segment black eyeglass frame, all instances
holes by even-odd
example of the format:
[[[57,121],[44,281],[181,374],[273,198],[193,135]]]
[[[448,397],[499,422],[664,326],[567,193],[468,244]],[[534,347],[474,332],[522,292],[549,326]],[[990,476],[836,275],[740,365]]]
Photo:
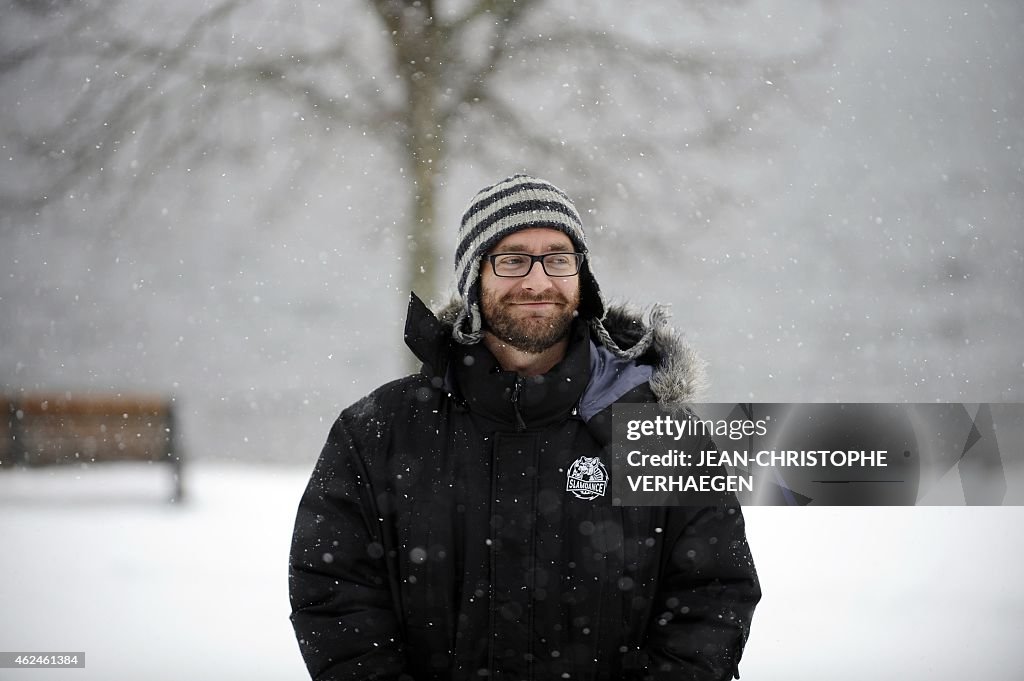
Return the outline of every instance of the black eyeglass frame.
[[[550,277],[569,277],[578,275],[586,258],[586,254],[579,252],[554,252],[537,255],[526,253],[508,252],[486,255],[486,259],[490,262],[492,271],[496,276],[506,278],[522,278],[528,276],[532,271],[535,264],[539,261],[545,274]],[[523,274],[499,274],[496,265],[496,259],[506,256],[518,256],[531,259],[529,266]],[[571,274],[553,274],[548,272],[544,259],[553,256],[573,256],[576,262],[576,270]]]

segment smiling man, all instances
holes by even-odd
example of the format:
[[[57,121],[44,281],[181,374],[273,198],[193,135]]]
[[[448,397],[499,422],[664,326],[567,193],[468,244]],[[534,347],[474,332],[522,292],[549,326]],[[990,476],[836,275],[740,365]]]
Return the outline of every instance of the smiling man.
[[[569,238],[555,230],[544,228],[530,228],[503,238],[486,258],[490,264],[481,275],[482,311],[485,328],[484,343],[503,367],[525,375],[543,374],[564,356],[571,324],[576,316],[580,300],[578,272],[584,256],[576,252]]]
[[[292,620],[303,656],[313,679],[668,679],[717,680],[735,677],[760,591],[739,507],[621,507],[612,502],[609,477],[612,405],[619,403],[655,402],[670,413],[683,414],[703,380],[701,364],[655,308],[646,323],[632,310],[606,306],[592,268],[582,222],[573,202],[552,183],[519,174],[478,192],[463,217],[455,259],[456,298],[435,316],[413,295],[406,326],[406,343],[423,363],[420,373],[389,383],[341,413],[332,430],[298,508],[290,562]]]

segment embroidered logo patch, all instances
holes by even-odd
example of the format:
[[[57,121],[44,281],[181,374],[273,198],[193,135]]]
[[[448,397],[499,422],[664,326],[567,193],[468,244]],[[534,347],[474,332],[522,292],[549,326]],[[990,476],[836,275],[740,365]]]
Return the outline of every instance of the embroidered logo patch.
[[[580,457],[572,464],[567,472],[567,482],[566,491],[570,492],[578,498],[585,500],[592,500],[605,494],[608,478],[607,470],[598,457]]]

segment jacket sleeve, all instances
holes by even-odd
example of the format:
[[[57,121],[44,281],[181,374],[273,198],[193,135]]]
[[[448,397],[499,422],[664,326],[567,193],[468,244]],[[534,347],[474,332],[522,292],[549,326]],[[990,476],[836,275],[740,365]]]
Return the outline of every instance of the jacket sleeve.
[[[715,681],[739,678],[738,665],[747,638],[754,609],[762,594],[746,538],[742,513],[739,504],[726,506],[669,509],[669,543],[663,559],[660,586],[648,629],[647,646],[648,669],[653,679]]]
[[[302,654],[313,680],[395,680],[403,678],[404,656],[400,629],[389,581],[376,506],[368,475],[343,414],[335,423],[300,502],[295,523],[289,564],[289,587],[292,610],[291,618]]]

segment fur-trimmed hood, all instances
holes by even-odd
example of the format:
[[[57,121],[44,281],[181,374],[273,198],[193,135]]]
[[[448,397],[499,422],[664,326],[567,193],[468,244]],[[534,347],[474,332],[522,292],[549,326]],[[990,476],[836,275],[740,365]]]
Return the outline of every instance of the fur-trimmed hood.
[[[705,363],[668,322],[668,314],[663,306],[654,305],[645,316],[640,309],[632,305],[613,304],[608,306],[604,320],[589,320],[592,341],[598,347],[620,357],[640,345],[646,345],[636,358],[636,364],[651,366],[650,387],[662,407],[674,412],[700,399],[707,387]],[[439,380],[443,380],[447,371],[447,351],[452,338],[452,327],[462,307],[462,300],[456,297],[432,314],[414,293],[411,298],[406,331],[406,343],[425,364],[425,370]]]
[[[639,307],[623,304],[610,304],[602,324],[612,339],[620,348],[633,347],[649,330],[653,330],[650,346],[637,360],[641,363],[650,364],[653,368],[650,384],[661,405],[674,411],[702,398],[707,388],[706,363],[684,339],[681,333],[670,325],[668,311],[661,305],[654,305],[645,316]]]

